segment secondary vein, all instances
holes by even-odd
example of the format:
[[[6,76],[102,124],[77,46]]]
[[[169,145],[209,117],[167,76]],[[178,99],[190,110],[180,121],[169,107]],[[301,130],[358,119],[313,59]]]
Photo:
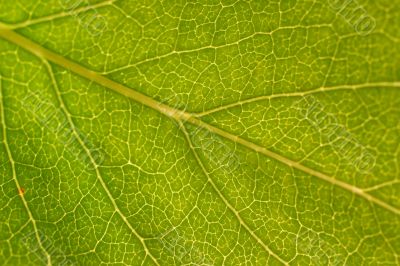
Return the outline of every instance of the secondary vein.
[[[155,264],[159,266],[158,262],[150,252],[145,242],[145,240],[133,227],[127,218],[122,212],[114,199],[103,178],[100,172],[97,164],[90,151],[81,137],[77,132],[75,125],[69,113],[59,90],[57,82],[54,76],[53,70],[48,62],[44,60],[44,63],[47,69],[51,79],[57,98],[59,105],[65,116],[70,126],[75,137],[89,158],[94,168],[97,177],[103,189],[106,193],[115,210],[119,215],[123,221],[138,239],[141,243],[144,249],[146,254],[152,259]]]
[[[8,157],[11,165],[13,179],[18,190],[21,191],[21,186],[17,177],[15,162],[12,155],[10,147],[9,147],[6,127],[7,127],[6,123],[4,105],[4,100],[2,84],[2,80],[0,77],[0,112],[2,127],[3,138],[3,142]],[[44,247],[42,243],[36,223],[29,206],[26,200],[23,195],[19,195],[27,212],[29,219],[33,225],[35,236],[40,248],[44,253],[46,257],[47,263],[48,266],[51,266],[52,264],[50,255]]]
[[[269,246],[265,244],[251,228],[247,224],[242,218],[239,213],[228,201],[219,189],[205,168],[198,154],[195,149],[188,133],[183,123],[180,121],[180,127],[184,134],[188,144],[198,164],[207,178],[207,181],[210,183],[214,190],[220,198],[236,217],[239,222],[254,239],[272,256],[283,264],[288,266],[288,263],[281,258],[269,248]]]

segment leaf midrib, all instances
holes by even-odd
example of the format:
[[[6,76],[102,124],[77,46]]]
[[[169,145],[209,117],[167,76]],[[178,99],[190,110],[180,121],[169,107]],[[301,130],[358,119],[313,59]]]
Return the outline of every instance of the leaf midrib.
[[[184,111],[175,109],[165,104],[159,102],[150,97],[101,75],[83,66],[47,49],[25,37],[7,28],[6,26],[0,25],[0,37],[23,48],[40,58],[45,59],[65,68],[87,79],[95,82],[118,93],[136,101],[161,113],[166,116],[178,121],[184,121],[205,128],[210,131],[232,141],[240,144],[248,148],[280,162],[288,166],[296,169],[318,178],[346,190],[394,213],[400,216],[400,210],[393,206],[367,193],[361,189],[303,165],[271,151],[259,145],[204,122],[196,117],[195,115]]]

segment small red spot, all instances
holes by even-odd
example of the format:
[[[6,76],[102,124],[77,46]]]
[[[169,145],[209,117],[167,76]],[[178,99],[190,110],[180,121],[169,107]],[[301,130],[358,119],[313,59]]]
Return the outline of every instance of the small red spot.
[[[20,188],[19,191],[19,195],[22,196],[24,195],[25,191],[25,189],[24,188]]]

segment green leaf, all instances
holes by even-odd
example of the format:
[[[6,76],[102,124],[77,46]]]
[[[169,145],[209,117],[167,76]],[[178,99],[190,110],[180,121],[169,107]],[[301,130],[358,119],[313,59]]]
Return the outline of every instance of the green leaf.
[[[0,264],[9,265],[400,265],[400,1],[321,1],[193,1],[173,0],[153,1],[93,0],[3,1],[0,6],[0,175]]]

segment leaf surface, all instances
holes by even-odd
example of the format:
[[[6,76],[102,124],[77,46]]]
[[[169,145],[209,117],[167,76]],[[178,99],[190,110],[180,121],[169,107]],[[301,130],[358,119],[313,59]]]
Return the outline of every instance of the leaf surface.
[[[0,7],[0,184],[2,189],[0,216],[0,263],[8,265],[400,265],[400,259],[400,30],[400,10],[397,1],[351,1],[342,9],[338,9],[339,1],[168,1],[65,1],[17,1],[2,1]],[[369,32],[360,32],[361,26],[343,10],[361,12],[375,23]]]

